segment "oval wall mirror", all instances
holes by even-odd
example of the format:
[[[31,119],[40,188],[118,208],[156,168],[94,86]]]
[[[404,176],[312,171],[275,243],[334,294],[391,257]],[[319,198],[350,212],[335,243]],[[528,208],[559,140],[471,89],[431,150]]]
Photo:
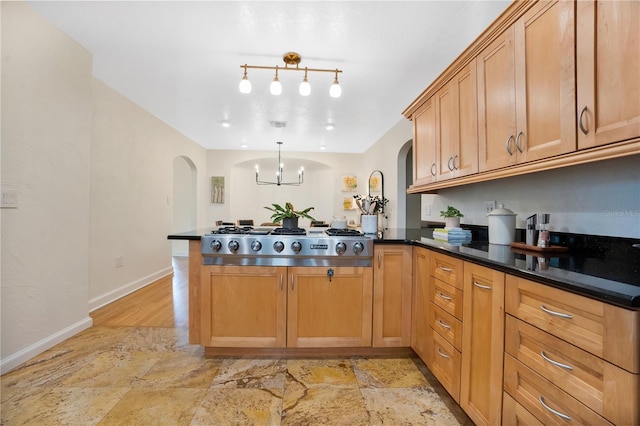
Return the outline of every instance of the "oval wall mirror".
[[[380,170],[375,170],[370,174],[368,182],[368,196],[378,196],[384,199],[384,188],[383,175]],[[384,212],[384,206],[382,206],[380,210],[381,213]]]

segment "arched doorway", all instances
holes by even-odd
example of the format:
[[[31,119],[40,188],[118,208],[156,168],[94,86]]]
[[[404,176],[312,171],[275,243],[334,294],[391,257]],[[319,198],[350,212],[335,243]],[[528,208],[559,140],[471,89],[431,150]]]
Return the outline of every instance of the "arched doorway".
[[[421,226],[421,198],[420,194],[407,194],[406,190],[413,182],[413,157],[412,140],[408,140],[401,148],[398,155],[398,176],[397,180],[398,186],[397,190],[399,211],[402,211],[400,206],[404,206],[404,215],[398,214],[398,228],[413,229],[419,229]]]
[[[195,165],[192,160],[184,156],[179,156],[174,159],[173,164],[173,233],[185,232],[197,229],[197,170]],[[172,244],[172,256],[188,256],[188,241],[184,241],[174,240]]]

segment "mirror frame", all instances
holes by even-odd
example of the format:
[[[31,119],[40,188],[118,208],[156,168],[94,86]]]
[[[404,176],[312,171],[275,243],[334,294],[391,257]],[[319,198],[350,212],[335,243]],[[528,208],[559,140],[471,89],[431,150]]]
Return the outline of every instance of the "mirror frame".
[[[380,187],[381,197],[384,198],[384,180],[383,173],[379,170],[374,170],[370,175],[368,180],[367,189],[367,193],[370,197],[371,195],[371,180],[377,172],[378,175],[379,173],[380,181]],[[382,206],[380,210],[380,213],[384,213],[384,206]]]

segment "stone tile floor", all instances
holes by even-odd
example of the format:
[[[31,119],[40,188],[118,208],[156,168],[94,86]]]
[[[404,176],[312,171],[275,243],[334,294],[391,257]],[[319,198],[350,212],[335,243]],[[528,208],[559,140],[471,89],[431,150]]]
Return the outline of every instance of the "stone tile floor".
[[[447,425],[472,424],[418,358],[270,359],[221,358],[205,359],[201,347],[188,344],[187,330],[179,328],[94,326],[56,346],[0,377],[0,425],[305,425]]]

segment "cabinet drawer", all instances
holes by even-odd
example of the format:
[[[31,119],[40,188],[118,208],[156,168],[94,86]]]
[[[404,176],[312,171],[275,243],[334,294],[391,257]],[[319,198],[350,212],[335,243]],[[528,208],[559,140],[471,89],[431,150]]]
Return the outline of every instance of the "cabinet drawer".
[[[442,337],[432,329],[430,329],[434,343],[432,349],[433,353],[430,356],[432,366],[431,371],[453,398],[457,402],[459,402],[460,380],[461,354],[450,344]]]
[[[431,302],[461,321],[462,318],[462,312],[463,292],[459,289],[434,278],[431,278],[431,282],[429,294],[429,298]]]
[[[599,301],[524,279],[508,275],[505,301],[507,313],[519,318],[564,340],[633,373],[640,373],[640,312],[621,308]]]
[[[443,254],[433,252],[431,256],[431,266],[430,270],[432,276],[442,281],[462,290],[463,288],[463,261]]]
[[[462,333],[462,323],[457,319],[439,307],[431,304],[431,309],[429,309],[429,326],[435,330],[439,334],[449,343],[454,346],[457,350],[461,351]]]
[[[535,417],[507,393],[503,391],[503,410],[502,425],[543,426],[545,425]]]
[[[640,417],[638,403],[640,384],[640,375],[630,373],[520,320],[507,315],[506,324],[505,347],[506,352],[599,414],[616,424],[640,424]]]
[[[505,353],[505,364],[504,389],[521,405],[545,425],[558,424],[612,425],[608,421],[542,377],[531,369],[509,355]]]

